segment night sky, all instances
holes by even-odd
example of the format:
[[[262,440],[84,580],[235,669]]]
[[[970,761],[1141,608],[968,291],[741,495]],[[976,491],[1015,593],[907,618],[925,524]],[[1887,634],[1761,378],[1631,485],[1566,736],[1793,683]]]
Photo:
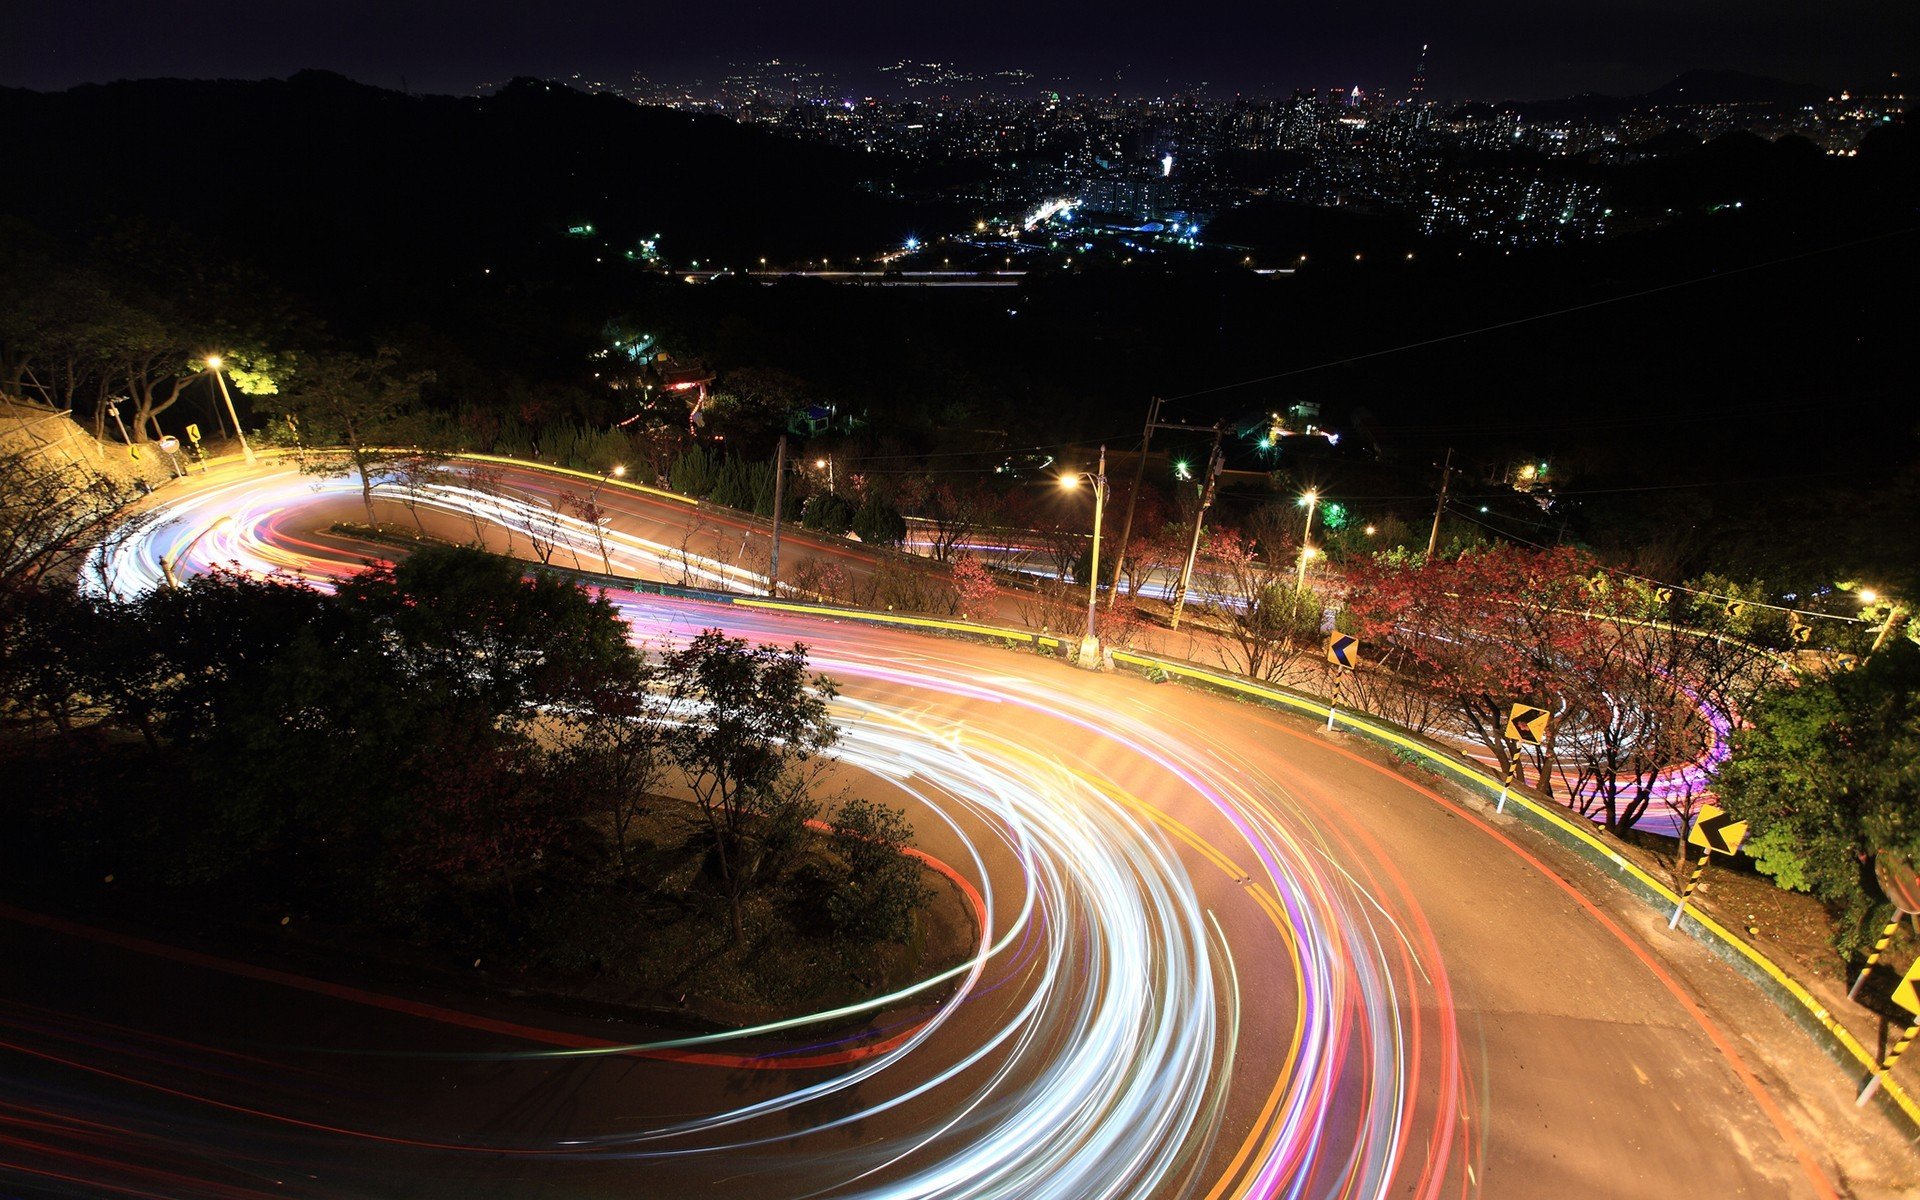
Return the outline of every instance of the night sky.
[[[1403,91],[1422,42],[1431,42],[1429,95],[1457,98],[1535,98],[1591,91],[1637,93],[1693,67],[1735,68],[1821,86],[1869,87],[1904,65],[1920,42],[1920,5],[1907,0],[1497,0],[1441,4],[1408,0],[1207,6],[1154,3],[932,5],[902,0],[858,0],[838,4],[528,0],[0,0],[0,84],[52,90],[83,82],[154,76],[261,78],[319,66],[379,85],[458,94],[517,75],[585,76],[622,81],[635,70],[670,83],[722,76],[725,63],[777,56],[851,74],[904,58],[952,62],[971,71],[1018,67],[1080,90],[1149,95],[1206,82],[1215,93],[1353,84]]]

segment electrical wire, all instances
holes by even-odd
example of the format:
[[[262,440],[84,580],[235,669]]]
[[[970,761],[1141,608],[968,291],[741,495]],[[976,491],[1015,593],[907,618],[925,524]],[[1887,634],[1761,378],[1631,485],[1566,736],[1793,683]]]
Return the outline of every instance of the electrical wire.
[[[1769,260],[1558,309],[1378,350],[1163,398],[1163,402],[1174,402],[1223,392],[1463,339],[1675,290],[1908,235],[1920,230],[1920,226],[1909,226],[1901,229]]]
[[[1605,574],[1702,598],[1746,605],[1799,616],[1803,618],[1812,617],[1859,625],[1875,624],[1866,618],[1845,616],[1791,607],[1745,597],[1718,593],[1667,582],[1620,568],[1601,565],[1598,569]],[[1542,551],[1553,548],[1499,528],[1479,519],[1478,514],[1465,512],[1448,503],[1447,511],[1497,535]]]

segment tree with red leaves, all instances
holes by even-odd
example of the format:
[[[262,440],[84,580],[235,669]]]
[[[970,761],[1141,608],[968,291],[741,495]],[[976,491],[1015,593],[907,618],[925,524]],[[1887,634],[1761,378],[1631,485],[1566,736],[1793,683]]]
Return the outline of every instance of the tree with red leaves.
[[[998,584],[989,570],[976,556],[964,552],[955,556],[951,563],[952,583],[960,601],[962,615],[971,618],[991,615],[996,600],[1001,592]]]
[[[1409,556],[1386,556],[1354,563],[1348,568],[1349,608],[1360,636],[1375,647],[1376,662],[1391,659],[1407,685],[1431,690],[1452,713],[1458,731],[1488,748],[1505,767],[1514,748],[1504,738],[1505,721],[1512,703],[1536,703],[1557,713],[1584,707],[1580,694],[1590,673],[1577,666],[1600,657],[1606,634],[1588,617],[1588,578],[1596,568],[1591,556],[1570,548],[1538,550],[1499,545],[1445,561],[1421,562]],[[1554,745],[1551,738],[1531,754],[1539,785],[1550,791]]]

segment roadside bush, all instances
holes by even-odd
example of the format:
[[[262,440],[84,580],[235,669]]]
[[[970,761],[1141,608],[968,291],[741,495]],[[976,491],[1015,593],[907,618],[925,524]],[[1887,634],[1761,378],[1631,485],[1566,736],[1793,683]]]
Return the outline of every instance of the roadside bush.
[[[803,528],[833,536],[841,536],[851,528],[856,514],[852,504],[844,497],[832,492],[815,494],[806,503],[801,520]]]
[[[851,530],[865,543],[884,546],[897,545],[905,540],[907,532],[906,523],[899,511],[877,496],[870,496],[853,516]]]
[[[910,934],[916,912],[932,902],[933,894],[922,882],[920,862],[904,852],[913,834],[903,811],[857,798],[845,801],[832,820],[832,847],[843,864],[828,900],[828,911],[838,935],[853,941],[901,941]]]

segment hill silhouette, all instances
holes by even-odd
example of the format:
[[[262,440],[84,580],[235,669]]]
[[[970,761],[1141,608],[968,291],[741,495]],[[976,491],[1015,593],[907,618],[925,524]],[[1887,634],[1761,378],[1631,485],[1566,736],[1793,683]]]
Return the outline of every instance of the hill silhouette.
[[[417,96],[363,85],[330,73],[307,70],[283,81],[154,80],[85,86],[54,94],[0,89],[0,119],[18,156],[52,185],[14,190],[0,205],[60,237],[82,236],[132,214],[237,250],[303,294],[400,309],[432,299],[447,287],[478,285],[483,273],[549,278],[559,264],[573,264],[567,283],[590,286],[579,269],[597,258],[615,261],[642,238],[661,234],[661,251],[674,262],[863,252],[900,239],[915,223],[905,206],[861,186],[865,163],[844,152],[792,141],[715,117],[642,106],[524,78],[487,97]],[[591,237],[568,238],[569,226],[593,225]]]

